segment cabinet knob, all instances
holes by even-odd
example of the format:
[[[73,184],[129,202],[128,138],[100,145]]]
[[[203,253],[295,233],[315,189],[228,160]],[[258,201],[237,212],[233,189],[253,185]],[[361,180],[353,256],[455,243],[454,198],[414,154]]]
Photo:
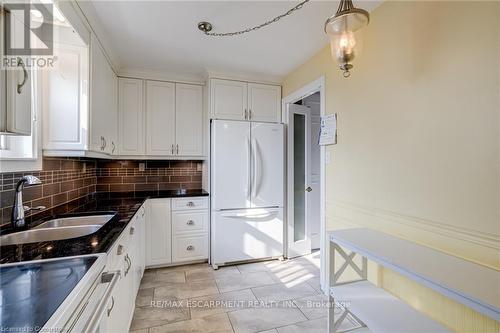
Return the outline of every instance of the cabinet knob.
[[[132,227],[130,229],[130,235],[133,235],[135,231],[135,229],[136,228]]]
[[[117,250],[117,255],[119,255],[123,254],[123,247],[122,245],[118,245]]]
[[[194,221],[192,220],[188,220],[187,223],[187,225],[194,225]]]
[[[193,207],[194,205],[195,204],[191,201],[187,203],[188,208],[189,207]]]
[[[194,250],[194,246],[190,245],[186,248],[187,251],[191,251]]]

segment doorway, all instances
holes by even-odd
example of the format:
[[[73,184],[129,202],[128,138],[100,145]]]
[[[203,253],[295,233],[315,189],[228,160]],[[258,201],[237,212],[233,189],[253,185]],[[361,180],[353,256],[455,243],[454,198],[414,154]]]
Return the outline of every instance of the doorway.
[[[325,251],[321,251],[325,248],[325,205],[324,201],[325,175],[324,165],[325,157],[325,149],[318,144],[321,117],[324,113],[324,78],[320,78],[283,99],[284,122],[287,126],[287,209],[286,256],[290,258],[307,255],[315,251],[314,257],[320,255],[320,285],[325,286]]]
[[[320,250],[320,148],[318,144],[320,121],[320,93],[316,92],[288,106],[288,155],[289,159],[288,168],[289,203],[291,208],[289,215],[290,226],[288,230],[290,234],[288,238],[290,239],[288,257],[294,257],[308,254],[315,250]]]

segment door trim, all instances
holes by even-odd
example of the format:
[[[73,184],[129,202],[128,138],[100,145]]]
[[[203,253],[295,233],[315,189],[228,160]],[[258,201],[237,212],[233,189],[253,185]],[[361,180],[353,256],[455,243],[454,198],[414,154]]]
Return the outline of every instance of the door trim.
[[[329,252],[327,247],[326,218],[325,210],[326,206],[325,202],[326,198],[326,167],[325,163],[326,159],[326,151],[325,146],[321,146],[320,149],[320,282],[323,292],[327,293],[327,285],[329,269],[328,264],[329,260],[328,256]],[[322,117],[326,115],[325,104],[326,99],[325,92],[325,76],[322,76],[317,79],[296,90],[283,98],[282,101],[282,122],[287,124],[288,115],[287,104],[293,103],[317,92],[320,92],[320,114]],[[285,248],[286,250],[288,247],[286,236],[284,240]],[[287,189],[285,189],[285,197],[288,206],[288,204]],[[285,229],[287,225],[287,216],[285,216]],[[288,230],[284,230],[286,235]],[[287,161],[287,157],[285,157],[285,161]],[[285,173],[287,169],[285,166]],[[285,213],[286,215],[287,210],[286,208]]]

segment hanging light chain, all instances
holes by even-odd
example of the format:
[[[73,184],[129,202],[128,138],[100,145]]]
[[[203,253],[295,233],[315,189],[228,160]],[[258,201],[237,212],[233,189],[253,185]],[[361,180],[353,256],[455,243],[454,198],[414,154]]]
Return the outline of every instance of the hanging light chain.
[[[296,11],[300,10],[304,5],[305,4],[311,0],[304,0],[297,5],[286,12],[274,18],[259,25],[239,31],[222,33],[218,33],[207,31],[203,31],[204,34],[210,36],[223,37],[239,35],[254,31],[274,23],[285,17],[290,15]]]

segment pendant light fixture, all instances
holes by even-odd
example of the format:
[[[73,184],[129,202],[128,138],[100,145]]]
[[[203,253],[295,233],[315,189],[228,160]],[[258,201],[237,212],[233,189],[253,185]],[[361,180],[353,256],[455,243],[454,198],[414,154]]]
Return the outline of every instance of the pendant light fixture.
[[[360,32],[369,22],[369,13],[365,10],[354,7],[352,0],[341,0],[338,8],[336,14],[326,20],[324,30],[330,39],[331,55],[338,63],[340,68],[343,72],[343,76],[347,78],[351,73],[350,71],[353,67],[352,62],[359,53],[361,49],[361,43],[362,41]]]

